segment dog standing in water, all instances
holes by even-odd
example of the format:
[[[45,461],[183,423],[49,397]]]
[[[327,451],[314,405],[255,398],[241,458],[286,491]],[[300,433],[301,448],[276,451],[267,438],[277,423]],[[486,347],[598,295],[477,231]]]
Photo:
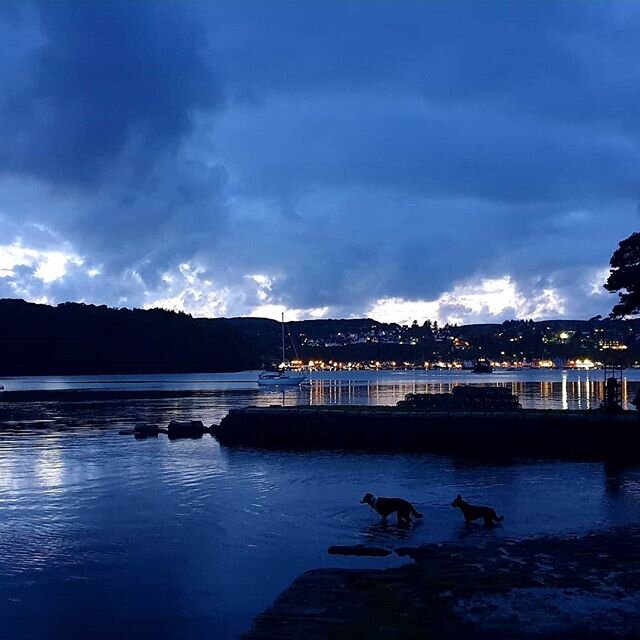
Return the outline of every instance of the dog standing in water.
[[[423,518],[422,514],[416,511],[412,504],[405,499],[399,498],[377,497],[370,493],[366,493],[360,502],[362,504],[367,504],[378,513],[382,516],[384,524],[389,515],[395,512],[397,513],[397,520],[398,526],[410,526],[410,516],[412,515],[416,518]]]
[[[502,516],[497,516],[496,511],[492,508],[485,506],[474,506],[463,500],[459,493],[456,498],[452,503],[452,507],[460,508],[467,523],[470,523],[475,520],[482,518],[486,527],[495,522],[502,522],[505,518]]]

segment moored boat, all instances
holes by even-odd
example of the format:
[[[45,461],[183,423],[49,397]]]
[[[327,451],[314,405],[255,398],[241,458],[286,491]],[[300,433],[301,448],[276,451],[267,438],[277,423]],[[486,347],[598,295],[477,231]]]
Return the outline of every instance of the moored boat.
[[[475,373],[493,373],[493,368],[489,360],[483,358],[479,358],[476,362],[472,371]]]
[[[258,378],[258,384],[264,386],[298,386],[306,380],[306,375],[300,372],[288,370],[283,371],[273,371],[275,372],[266,371],[261,373]]]
[[[303,372],[292,370],[287,368],[285,360],[285,347],[284,314],[282,314],[281,329],[281,339],[282,359],[279,371],[264,371],[259,374],[257,384],[263,386],[298,386],[306,380],[307,376]]]

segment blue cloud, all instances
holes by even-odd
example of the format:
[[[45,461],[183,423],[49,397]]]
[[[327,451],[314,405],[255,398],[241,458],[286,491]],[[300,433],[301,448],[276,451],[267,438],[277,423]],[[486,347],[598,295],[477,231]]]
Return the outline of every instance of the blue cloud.
[[[639,103],[636,65],[640,11],[633,3],[511,2],[169,2],[4,2],[0,11],[0,135],[0,217],[5,218],[3,245],[16,241],[46,249],[65,242],[89,264],[101,265],[100,276],[88,278],[80,266],[47,288],[21,268],[19,276],[35,298],[40,288],[51,298],[88,296],[98,302],[135,304],[177,296],[171,274],[199,274],[189,285],[190,299],[197,299],[197,287],[215,289],[208,299],[230,298],[234,314],[249,312],[259,301],[247,274],[267,274],[271,280],[267,301],[295,308],[328,307],[332,314],[364,314],[378,299],[434,300],[461,282],[512,276],[525,296],[556,288],[568,315],[607,312],[608,298],[585,294],[620,239],[638,228]],[[198,271],[179,271],[183,262],[198,266]],[[171,279],[172,295],[161,295]]]
[[[28,52],[26,63],[29,71],[28,82],[16,92],[6,88],[2,106],[4,143],[0,155],[0,167],[54,181],[59,184],[94,182],[104,175],[127,146],[132,154],[137,170],[144,168],[159,153],[176,144],[190,130],[193,110],[214,108],[219,99],[219,90],[204,51],[206,37],[201,27],[183,3],[131,2],[126,0],[78,2],[68,0],[54,3],[44,2],[37,4],[37,23],[43,40]]]

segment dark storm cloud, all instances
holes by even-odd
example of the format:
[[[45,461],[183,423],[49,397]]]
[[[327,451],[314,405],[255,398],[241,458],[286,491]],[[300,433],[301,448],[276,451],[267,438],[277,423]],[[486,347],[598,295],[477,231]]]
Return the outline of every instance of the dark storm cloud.
[[[287,2],[256,14],[239,4],[226,54],[226,80],[242,105],[225,117],[217,140],[240,192],[298,199],[297,213],[307,222],[304,230],[291,224],[273,234],[258,253],[265,257],[257,269],[279,260],[271,249],[284,236],[289,257],[286,282],[277,291],[293,305],[340,304],[383,296],[433,297],[462,277],[512,273],[529,281],[544,273],[549,286],[564,279],[552,275],[568,265],[583,272],[606,263],[613,245],[639,222],[631,205],[638,199],[637,72],[632,61],[639,15],[632,6],[565,3],[419,3],[340,3],[309,8]],[[562,229],[554,223],[577,211],[586,217]]]
[[[246,109],[229,120],[229,126],[220,132],[220,142],[230,161],[243,166],[248,173],[247,188],[293,191],[296,185],[323,184],[346,186],[359,184],[400,188],[437,196],[470,197],[506,202],[573,200],[614,196],[626,198],[638,196],[637,165],[640,155],[627,139],[613,140],[610,133],[597,130],[587,132],[575,126],[539,120],[517,112],[501,112],[473,103],[444,108],[406,96],[354,96],[339,94],[319,97],[309,103],[297,101],[265,106],[251,118]]]
[[[564,6],[556,3],[520,2],[515,6],[492,2],[430,2],[408,0],[401,2],[340,2],[306,3],[293,2],[216,4],[216,16],[226,27],[217,31],[230,85],[256,90],[309,90],[319,86],[354,89],[376,85],[382,89],[408,86],[444,97],[489,94],[509,84],[524,85],[527,78],[561,74],[573,65],[569,56],[561,57],[561,46],[546,36],[557,23],[573,22],[572,16],[564,17]]]
[[[521,1],[517,2],[435,2],[406,0],[402,2],[341,2],[307,3],[291,2],[218,4],[216,17],[226,25],[217,31],[226,81],[238,91],[238,97],[263,97],[273,91],[300,92],[377,90],[381,96],[409,92],[446,105],[474,101],[475,106],[505,107],[563,121],[611,121],[617,128],[626,124],[637,127],[635,82],[638,74],[632,61],[637,52],[637,30],[640,20],[639,9],[631,3],[594,3]]]
[[[213,75],[204,55],[204,34],[191,16],[187,4],[158,2],[111,0],[107,2],[42,2],[37,5],[38,24],[43,42],[32,49],[24,62],[29,75],[23,86],[5,87],[2,111],[4,134],[0,163],[5,170],[28,174],[62,183],[81,183],[98,180],[109,170],[112,163],[128,146],[140,170],[159,153],[172,148],[190,128],[192,111],[214,107],[219,95]],[[130,148],[135,136],[135,149]]]
[[[5,3],[0,13],[0,112],[0,180],[0,215],[10,221],[0,245],[15,241],[51,249],[51,242],[67,243],[85,262],[69,268],[66,278],[44,288],[50,297],[88,297],[100,302],[137,304],[180,296],[182,286],[191,301],[209,290],[207,308],[245,313],[262,300],[297,308],[330,307],[332,313],[363,313],[379,298],[434,299],[463,281],[512,276],[532,299],[553,288],[566,298],[567,313],[582,315],[607,302],[586,293],[618,241],[638,226],[640,122],[637,66],[640,11],[633,3],[517,2],[403,2],[83,2]],[[250,273],[270,276],[269,295],[256,293]],[[19,279],[35,298],[39,280],[28,281],[23,268]],[[99,265],[101,276],[88,278],[87,266]],[[450,310],[465,307],[448,299]]]
[[[21,50],[5,68],[9,80],[0,91],[3,144],[0,148],[0,172],[14,181],[0,200],[11,200],[10,190],[21,194],[3,209],[9,213],[14,225],[21,220],[25,226],[16,236],[33,238],[34,222],[59,231],[82,253],[113,275],[126,279],[127,269],[144,275],[150,287],[158,281],[159,272],[169,264],[192,255],[203,244],[203,236],[216,232],[224,225],[225,215],[221,194],[225,171],[214,163],[189,158],[182,145],[191,132],[196,113],[215,109],[220,100],[220,88],[206,53],[207,36],[198,19],[197,7],[177,2],[65,2],[7,5],[3,27],[9,32],[22,31]],[[115,277],[103,293],[113,299],[120,288]],[[39,186],[34,194],[33,181]]]

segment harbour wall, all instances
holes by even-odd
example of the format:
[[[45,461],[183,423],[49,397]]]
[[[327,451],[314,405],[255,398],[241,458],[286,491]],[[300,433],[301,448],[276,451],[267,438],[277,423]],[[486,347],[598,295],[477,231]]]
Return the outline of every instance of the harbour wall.
[[[374,451],[409,451],[496,457],[513,456],[640,462],[640,416],[637,412],[607,413],[601,410],[589,411],[525,410],[486,412],[436,411],[412,411],[391,407],[290,407],[272,406],[267,408],[251,407],[232,409],[219,425],[213,428],[213,434],[222,446],[247,446],[271,449],[336,449]]]

